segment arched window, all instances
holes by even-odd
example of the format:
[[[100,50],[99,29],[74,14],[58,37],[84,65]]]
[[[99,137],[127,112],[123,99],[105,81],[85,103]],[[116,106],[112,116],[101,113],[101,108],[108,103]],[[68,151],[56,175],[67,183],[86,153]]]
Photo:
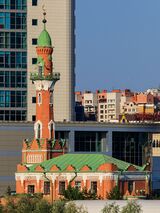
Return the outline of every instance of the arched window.
[[[37,126],[37,138],[38,140],[41,136],[41,125],[39,123]]]
[[[40,92],[38,95],[38,104],[41,104],[42,102],[42,96]]]
[[[53,123],[51,123],[50,130],[50,137],[53,138]]]
[[[42,136],[42,123],[39,121],[37,121],[34,125],[35,137],[36,139],[40,139]]]
[[[48,125],[49,133],[50,140],[51,139],[53,139],[54,135],[54,122],[52,121],[50,121]]]

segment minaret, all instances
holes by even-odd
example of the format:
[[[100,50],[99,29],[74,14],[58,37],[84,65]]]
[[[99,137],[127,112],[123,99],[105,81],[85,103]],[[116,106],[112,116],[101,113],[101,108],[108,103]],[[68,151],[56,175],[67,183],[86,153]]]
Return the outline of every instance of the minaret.
[[[36,90],[36,122],[34,126],[35,134],[35,139],[44,139],[48,138],[49,139],[53,139],[54,137],[54,132],[53,128],[54,124],[53,111],[53,91],[56,81],[60,79],[60,74],[58,73],[54,73],[53,71],[52,56],[53,51],[52,42],[49,34],[46,29],[46,20],[45,18],[46,14],[45,12],[43,13],[44,17],[43,21],[44,27],[44,28],[40,35],[38,39],[38,45],[36,48],[37,55],[38,57],[37,64],[37,68],[38,68],[37,72],[31,75],[31,80],[34,82]]]
[[[44,14],[43,25],[44,23],[44,28],[40,35],[38,39],[38,44],[36,48],[37,56],[38,56],[37,61],[37,72],[31,74],[31,78],[30,78],[33,82],[35,86],[36,90],[36,121],[34,125],[34,131],[35,133],[33,141],[25,140],[23,144],[22,157],[22,162],[28,164],[39,163],[43,161],[51,158],[58,155],[63,154],[64,143],[62,141],[56,145],[56,141],[54,139],[54,127],[53,104],[53,91],[55,83],[60,79],[60,73],[53,72],[52,56],[53,50],[51,38],[49,34],[46,29],[46,13],[44,10],[43,16]],[[58,149],[58,154],[56,154],[55,149]]]

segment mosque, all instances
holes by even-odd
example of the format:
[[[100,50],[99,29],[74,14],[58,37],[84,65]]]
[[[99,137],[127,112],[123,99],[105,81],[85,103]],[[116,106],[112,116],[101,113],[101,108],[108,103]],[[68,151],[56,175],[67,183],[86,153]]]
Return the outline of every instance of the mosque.
[[[32,141],[26,140],[23,141],[22,156],[22,162],[17,165],[17,170],[15,174],[16,182],[16,193],[21,194],[27,193],[25,194],[43,193],[43,196],[52,201],[57,199],[63,195],[63,192],[70,183],[72,187],[77,187],[80,191],[84,188],[95,193],[102,199],[106,199],[109,192],[116,186],[118,186],[121,193],[125,196],[147,196],[150,192],[150,165],[138,166],[125,162],[104,154],[87,154],[67,153],[67,146],[64,140],[55,139],[54,109],[53,104],[54,87],[56,82],[60,79],[60,74],[53,71],[52,55],[53,51],[51,38],[46,28],[46,13],[44,13],[43,26],[43,30],[38,39],[38,44],[36,48],[37,56],[37,72],[31,74],[30,78],[34,84],[36,89],[36,121],[34,125],[34,137]]]

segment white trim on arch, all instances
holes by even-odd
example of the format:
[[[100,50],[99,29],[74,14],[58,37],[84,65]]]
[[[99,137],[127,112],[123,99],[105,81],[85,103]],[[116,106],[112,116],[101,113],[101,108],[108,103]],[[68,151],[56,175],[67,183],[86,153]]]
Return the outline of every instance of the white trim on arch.
[[[34,125],[35,137],[37,139],[42,138],[42,123],[39,119]],[[40,131],[40,132],[39,133],[39,131]]]

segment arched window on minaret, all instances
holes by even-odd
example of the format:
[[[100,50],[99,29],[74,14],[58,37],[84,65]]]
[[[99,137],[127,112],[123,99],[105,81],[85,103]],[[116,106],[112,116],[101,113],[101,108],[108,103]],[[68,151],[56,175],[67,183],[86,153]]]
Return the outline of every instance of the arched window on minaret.
[[[42,104],[42,94],[40,93],[38,93],[38,104]]]
[[[38,139],[42,138],[42,123],[39,121],[37,121],[34,125],[35,134],[35,138]]]
[[[39,123],[37,126],[37,138],[39,139],[41,136],[41,125]]]
[[[51,123],[50,136],[52,140],[53,137],[53,123]]]
[[[48,123],[49,134],[49,138],[52,139],[54,138],[54,122],[52,121],[50,121],[49,125]]]

